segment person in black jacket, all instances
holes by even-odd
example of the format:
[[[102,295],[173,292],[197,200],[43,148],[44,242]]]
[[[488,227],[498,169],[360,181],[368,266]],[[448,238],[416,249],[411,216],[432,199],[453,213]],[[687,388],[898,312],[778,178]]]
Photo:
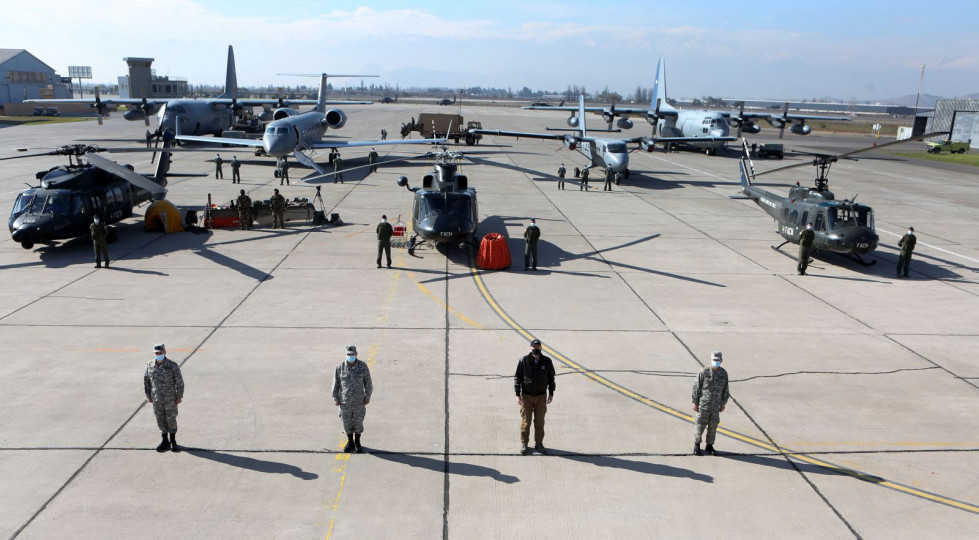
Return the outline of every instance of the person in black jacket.
[[[531,352],[519,360],[514,379],[517,404],[521,406],[521,454],[526,455],[531,452],[528,447],[530,426],[532,420],[534,425],[535,449],[542,454],[548,454],[543,444],[545,416],[548,404],[552,403],[555,386],[555,371],[551,359],[541,353],[541,342],[535,338],[531,343]]]

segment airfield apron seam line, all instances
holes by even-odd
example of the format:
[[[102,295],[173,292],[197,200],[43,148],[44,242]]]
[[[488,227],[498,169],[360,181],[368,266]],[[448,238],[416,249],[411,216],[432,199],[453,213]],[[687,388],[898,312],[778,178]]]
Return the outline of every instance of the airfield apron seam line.
[[[717,433],[762,449],[767,449],[784,456],[789,459],[803,462],[845,476],[870,483],[920,499],[959,509],[975,514],[979,514],[979,506],[914,487],[889,480],[851,468],[813,457],[804,452],[799,452],[758,439],[720,426]],[[688,423],[693,423],[694,419],[690,415],[637,393],[598,374],[586,372],[586,368],[569,359],[551,346],[545,346],[544,350],[566,367],[579,371],[589,379],[627,398]],[[490,308],[516,332],[529,340],[533,338],[529,332],[511,318],[498,304],[482,280],[481,272],[474,264],[473,252],[470,248],[470,271],[477,288]],[[681,340],[681,345],[686,346]]]
[[[444,395],[443,399],[444,415],[444,439],[443,462],[443,501],[442,534],[443,540],[448,540],[449,536],[448,522],[450,507],[450,423],[449,390],[450,357],[449,353],[451,329],[451,318],[449,296],[450,283],[449,274],[449,258],[445,257],[445,301],[444,318],[445,322],[444,339]]]
[[[979,385],[976,384],[934,361],[908,346],[895,339],[889,334],[881,334],[884,338],[911,353],[921,359],[931,364],[935,367],[953,376],[953,378],[961,380],[975,389],[979,389]]]
[[[784,274],[774,274],[787,283],[796,288],[805,294],[852,320],[862,325],[871,331],[879,333],[879,335],[884,335],[878,329],[851,314],[846,312],[840,308],[799,285],[799,284],[787,278]]]

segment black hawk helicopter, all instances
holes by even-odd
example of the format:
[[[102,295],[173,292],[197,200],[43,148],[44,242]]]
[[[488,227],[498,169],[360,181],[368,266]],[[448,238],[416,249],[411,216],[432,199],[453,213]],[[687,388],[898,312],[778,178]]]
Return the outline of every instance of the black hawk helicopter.
[[[879,238],[875,230],[872,207],[849,200],[836,200],[834,193],[829,190],[827,174],[832,164],[841,159],[853,159],[852,155],[893,145],[938,136],[943,133],[931,133],[916,137],[860,149],[837,155],[813,154],[813,160],[762,172],[756,173],[750,159],[747,139],[743,140],[744,152],[740,160],[741,194],[753,201],[774,218],[778,226],[777,232],[785,239],[783,243],[772,248],[794,259],[794,255],[781,251],[781,247],[788,243],[799,244],[799,233],[811,222],[815,233],[812,248],[816,251],[827,251],[844,255],[866,265],[875,264],[866,262],[860,257],[870,253],[878,247]],[[811,164],[818,169],[813,188],[800,186],[798,182],[791,188],[787,198],[777,195],[751,184],[755,177]]]
[[[426,158],[435,157],[435,163],[432,172],[423,176],[421,188],[413,188],[409,186],[407,177],[401,176],[398,180],[398,185],[406,188],[414,193],[412,220],[413,235],[410,240],[408,250],[410,255],[418,245],[426,243],[448,247],[456,244],[475,243],[475,235],[478,225],[478,211],[476,189],[468,186],[468,176],[459,173],[459,161],[465,157],[458,152],[448,152],[444,146],[441,151],[428,153],[421,157]]]
[[[50,152],[4,159],[12,159],[45,155],[67,155],[70,163],[35,174],[41,185],[22,191],[15,200],[8,224],[13,240],[26,249],[32,249],[36,243],[52,244],[56,241],[88,235],[93,218],[98,215],[106,225],[131,217],[135,206],[147,201],[163,199],[166,193],[166,176],[170,162],[170,154],[166,144],[154,176],[136,174],[130,165],[123,166],[96,154],[106,150],[100,147],[77,144],[62,147]],[[77,162],[72,162],[72,157],[77,158]]]

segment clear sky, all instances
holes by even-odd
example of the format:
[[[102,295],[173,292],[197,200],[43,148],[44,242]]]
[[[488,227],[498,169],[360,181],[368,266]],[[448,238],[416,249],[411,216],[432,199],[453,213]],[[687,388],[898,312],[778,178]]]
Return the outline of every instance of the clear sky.
[[[239,85],[297,85],[307,81],[275,74],[292,72],[375,73],[383,77],[364,81],[403,86],[502,87],[564,90],[569,85],[585,86],[590,92],[607,87],[628,96],[639,86],[651,87],[657,58],[665,56],[670,97],[700,97],[799,99],[828,96],[846,100],[885,98],[917,93],[921,66],[927,64],[923,92],[948,97],[979,92],[979,0],[955,0],[939,2],[858,0],[700,1],[459,0],[453,1],[335,0],[264,1],[248,0],[44,0],[0,0],[0,12],[6,15],[0,34],[0,48],[24,48],[67,77],[67,65],[91,65],[96,82],[114,83],[127,69],[122,57],[152,57],[158,74],[188,78],[192,84],[223,84],[227,45],[235,46]]]

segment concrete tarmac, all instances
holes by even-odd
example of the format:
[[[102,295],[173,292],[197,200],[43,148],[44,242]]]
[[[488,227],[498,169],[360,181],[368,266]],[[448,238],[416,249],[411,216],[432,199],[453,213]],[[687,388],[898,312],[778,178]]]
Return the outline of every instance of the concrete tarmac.
[[[770,218],[750,201],[738,198],[738,154],[631,153],[632,177],[605,193],[598,173],[586,194],[572,178],[558,191],[555,170],[585,165],[585,157],[552,141],[486,137],[479,146],[454,149],[480,153],[461,168],[479,192],[480,234],[506,234],[514,265],[506,271],[478,271],[465,250],[394,250],[394,269],[376,269],[374,228],[382,213],[409,222],[412,195],[395,184],[401,174],[417,185],[430,163],[384,161],[424,152],[419,147],[383,147],[379,173],[347,172],[345,184],[320,183],[327,213],[340,213],[341,227],[288,223],[286,229],[217,229],[202,235],[147,233],[138,218],[117,225],[120,241],[109,246],[112,269],[95,269],[89,238],[26,250],[6,236],[0,239],[0,376],[4,388],[0,419],[0,537],[19,538],[667,538],[969,538],[979,536],[979,368],[972,358],[979,345],[974,315],[979,312],[979,177],[971,169],[939,168],[909,158],[837,162],[830,175],[831,190],[873,206],[881,245],[867,267],[834,255],[817,255],[806,276],[796,275],[795,262],[770,248],[781,241]],[[279,187],[271,159],[222,148],[175,155],[171,171],[208,176],[171,178],[168,199],[183,208],[230,201],[241,187],[260,200]],[[546,455],[519,455],[519,418],[511,377],[531,338],[541,339],[557,370],[557,392],[546,416]],[[156,453],[159,434],[142,390],[142,372],[158,341],[181,366],[187,389],[178,417],[183,453]],[[81,142],[140,148],[144,125],[113,115],[102,128],[94,122],[0,128],[0,158],[17,154],[13,149]],[[375,391],[365,421],[364,454],[342,454],[345,438],[331,397],[332,373],[352,343],[371,367]],[[714,349],[722,350],[732,389],[717,438],[718,457],[693,457],[691,385]],[[345,108],[350,120],[337,137],[376,138],[382,126],[396,138],[401,123],[422,112],[459,112],[459,107],[379,104]],[[563,126],[566,115],[492,107],[463,107],[460,113],[490,129],[537,131]],[[63,163],[60,157],[0,161],[0,202],[6,210],[37,171]],[[789,150],[851,149],[874,143],[874,138],[785,135]],[[910,224],[919,234],[909,279],[895,279],[896,241]],[[523,272],[523,229],[533,216],[542,230],[539,272]],[[213,153],[243,161],[241,186],[213,178]],[[768,189],[781,194],[797,181],[811,183],[812,168],[764,176]],[[285,197],[313,197],[315,184],[295,181],[310,171],[294,165]],[[110,157],[150,173],[149,155],[117,154]],[[785,160],[755,161],[757,171],[810,159],[790,153]],[[346,166],[366,165],[366,149],[342,153]],[[763,128],[758,141],[775,140],[776,130]],[[649,131],[638,121],[629,137]]]

